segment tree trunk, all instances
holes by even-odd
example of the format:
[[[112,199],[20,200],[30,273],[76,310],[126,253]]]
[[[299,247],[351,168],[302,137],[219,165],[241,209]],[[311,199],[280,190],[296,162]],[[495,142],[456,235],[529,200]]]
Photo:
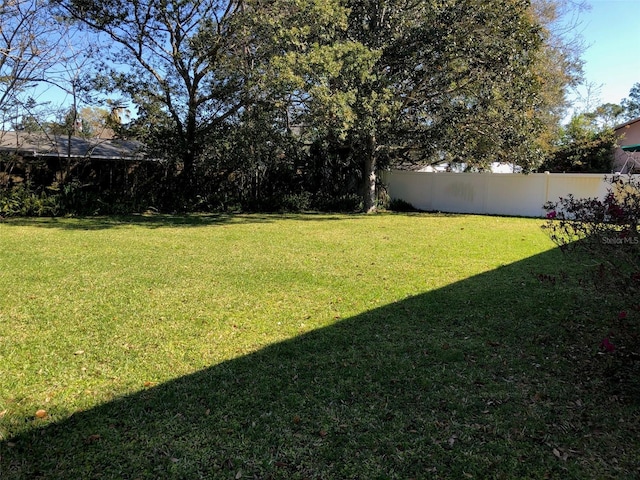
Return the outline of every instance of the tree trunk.
[[[191,186],[194,179],[195,169],[195,164],[199,153],[197,143],[198,139],[197,130],[197,106],[195,102],[195,91],[190,91],[188,106],[187,117],[185,121],[182,141],[184,142],[182,154],[183,167],[182,174],[187,185]]]
[[[367,140],[367,151],[365,157],[363,176],[363,205],[365,213],[374,213],[376,209],[376,137],[372,133]]]

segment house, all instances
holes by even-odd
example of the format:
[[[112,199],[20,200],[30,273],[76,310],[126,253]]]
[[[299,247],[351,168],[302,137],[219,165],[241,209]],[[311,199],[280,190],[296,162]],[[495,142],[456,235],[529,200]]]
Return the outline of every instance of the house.
[[[22,131],[0,131],[0,185],[7,185],[30,181],[43,185],[48,185],[54,182],[63,180],[71,175],[92,178],[107,175],[112,179],[115,171],[126,172],[149,159],[145,156],[142,143],[131,140],[89,138]]]
[[[144,156],[141,142],[127,140],[96,138],[87,138],[76,136],[57,135],[40,133],[30,133],[23,131],[6,131],[0,133],[0,153],[11,154],[27,159],[65,158],[69,159],[124,160],[142,160]]]
[[[619,147],[615,150],[614,155],[613,172],[629,173],[632,171],[640,172],[640,117],[638,117],[618,126],[614,127]]]

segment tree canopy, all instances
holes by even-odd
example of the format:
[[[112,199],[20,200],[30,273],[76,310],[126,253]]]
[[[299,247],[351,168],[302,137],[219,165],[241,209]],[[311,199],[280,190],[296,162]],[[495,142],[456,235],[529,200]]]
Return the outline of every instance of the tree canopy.
[[[632,87],[627,98],[622,100],[622,105],[621,105],[625,112],[624,114],[627,120],[635,119],[636,118],[640,118],[640,82],[636,82]]]
[[[237,113],[242,106],[243,73],[241,66],[244,47],[233,32],[231,19],[244,6],[241,1],[198,0],[194,1],[172,0],[113,0],[108,2],[95,0],[55,0],[55,4],[70,17],[107,37],[113,43],[106,56],[95,83],[104,90],[122,94],[138,108],[138,131],[150,145],[177,155],[187,176],[191,174],[199,155],[204,148],[203,142],[206,134]]]
[[[183,195],[213,203],[232,197],[243,202],[263,196],[361,197],[365,211],[376,209],[377,172],[393,165],[422,165],[442,162],[461,163],[481,169],[498,160],[519,165],[527,172],[539,165],[551,147],[565,101],[565,87],[580,78],[579,50],[556,25],[568,2],[564,0],[506,0],[499,2],[471,0],[50,0],[52,19],[81,26],[106,41],[99,51],[99,64],[88,73],[91,85],[118,104],[136,107],[130,123],[120,126],[120,135],[133,136],[147,144],[148,154],[167,163],[165,178],[172,178]]]
[[[35,102],[26,95],[28,88],[37,82],[46,81],[46,72],[58,63],[62,53],[64,26],[52,21],[47,9],[45,0],[0,0],[0,111],[2,122],[19,123],[19,116],[14,109],[18,106],[29,106]]]
[[[613,150],[616,144],[616,137],[611,120],[611,111],[618,112],[610,103],[597,108],[594,112],[590,112],[574,115],[568,123],[560,129],[560,133],[556,146],[539,169],[556,173],[611,173],[613,158]]]
[[[316,138],[339,144],[344,156],[361,165],[365,211],[374,208],[375,171],[389,162],[435,163],[446,160],[484,166],[494,161],[508,161],[530,169],[542,160],[539,139],[545,125],[540,119],[558,108],[559,96],[543,95],[549,81],[554,81],[559,93],[569,72],[542,63],[545,31],[527,1],[511,0],[498,4],[476,0],[461,0],[412,2],[407,0],[324,2],[331,14],[339,18],[331,21],[334,28],[311,26],[312,15],[301,25],[297,17],[279,18],[269,26],[276,32],[280,29],[300,34],[290,36],[270,60],[277,79],[289,79],[288,87],[298,100],[295,110],[300,116],[296,121],[310,126]],[[276,1],[269,4],[277,10],[286,12],[287,1]]]

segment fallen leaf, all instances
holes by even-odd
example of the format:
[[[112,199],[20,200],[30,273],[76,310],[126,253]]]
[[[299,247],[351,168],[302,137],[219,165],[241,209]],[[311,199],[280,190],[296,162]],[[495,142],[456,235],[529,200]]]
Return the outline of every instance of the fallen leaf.
[[[45,411],[46,410],[40,409],[36,411],[35,414],[36,417],[41,419],[46,417],[47,416],[47,412]]]
[[[319,435],[323,438],[327,436],[328,435],[327,431],[323,430],[320,430],[319,433]]]
[[[81,355],[85,353],[84,350],[78,350],[74,352],[74,355]]]

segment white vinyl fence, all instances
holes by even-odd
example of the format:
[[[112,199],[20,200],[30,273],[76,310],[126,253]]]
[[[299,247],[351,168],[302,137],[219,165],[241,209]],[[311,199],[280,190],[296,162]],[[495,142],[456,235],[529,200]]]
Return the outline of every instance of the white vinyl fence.
[[[459,213],[488,214],[513,216],[542,217],[546,213],[542,207],[547,201],[556,201],[561,197],[572,194],[577,198],[595,197],[602,198],[606,195],[608,185],[603,174],[515,174],[424,172],[392,171],[384,173],[383,179],[390,197],[408,202],[420,210]]]

